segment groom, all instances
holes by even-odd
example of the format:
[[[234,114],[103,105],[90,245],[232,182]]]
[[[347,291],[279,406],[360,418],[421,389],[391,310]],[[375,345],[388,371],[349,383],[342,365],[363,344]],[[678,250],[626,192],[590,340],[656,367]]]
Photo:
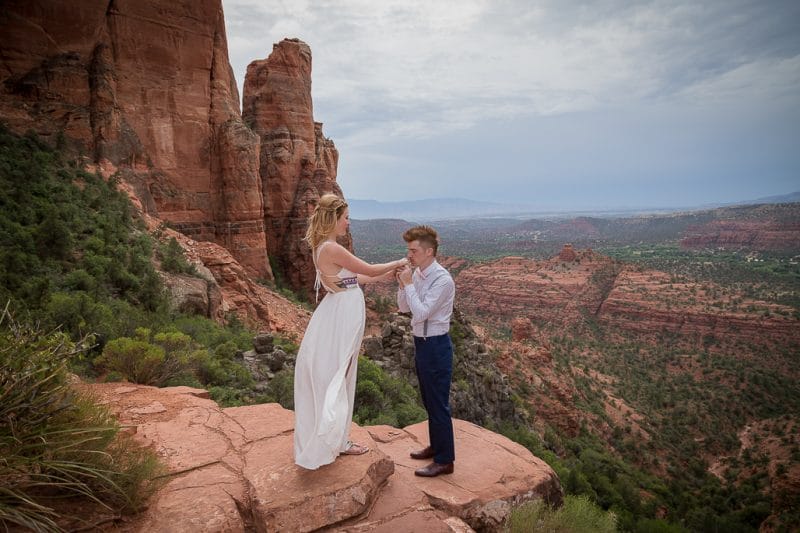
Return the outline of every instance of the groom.
[[[410,454],[413,459],[433,459],[432,463],[415,471],[417,476],[433,477],[443,474],[451,474],[454,470],[454,439],[449,400],[452,371],[453,348],[449,334],[449,329],[455,293],[455,285],[448,271],[437,262],[438,234],[432,227],[423,225],[412,228],[405,232],[403,237],[407,244],[407,257],[411,266],[416,268],[413,272],[409,266],[397,274],[399,285],[397,298],[400,311],[412,313],[412,325],[415,348],[415,360],[421,395],[428,417],[430,446]]]

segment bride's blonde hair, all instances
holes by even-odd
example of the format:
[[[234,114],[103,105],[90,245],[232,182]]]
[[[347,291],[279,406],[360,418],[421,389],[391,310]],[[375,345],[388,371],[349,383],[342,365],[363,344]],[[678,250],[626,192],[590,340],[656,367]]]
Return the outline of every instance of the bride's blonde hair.
[[[313,250],[329,236],[335,229],[336,223],[348,205],[343,199],[331,193],[321,196],[313,214],[309,217],[309,223],[305,238]]]

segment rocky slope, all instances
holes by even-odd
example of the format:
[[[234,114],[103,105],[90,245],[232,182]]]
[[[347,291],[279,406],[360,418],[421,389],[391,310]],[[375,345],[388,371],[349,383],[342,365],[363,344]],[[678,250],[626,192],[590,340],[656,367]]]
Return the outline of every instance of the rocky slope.
[[[345,456],[315,472],[296,467],[292,461],[293,413],[275,404],[220,409],[202,390],[180,387],[163,389],[116,383],[80,386],[108,406],[140,441],[152,447],[165,462],[171,472],[143,514],[129,518],[93,516],[90,521],[118,531],[309,531],[325,528],[341,531],[499,531],[512,505],[539,498],[558,505],[563,495],[556,473],[520,445],[470,423],[455,420],[457,464],[454,475],[431,479],[415,477],[412,471],[423,463],[409,459],[408,452],[422,446],[428,432],[424,422],[402,429],[387,426],[359,427],[353,424],[352,437],[372,450],[363,456]]]
[[[460,272],[456,278],[458,303],[464,309],[502,328],[509,329],[514,318],[527,318],[537,327],[555,327],[582,322],[588,317],[627,332],[642,334],[676,333],[697,339],[708,336],[715,338],[760,339],[766,331],[773,341],[800,343],[800,326],[790,307],[757,300],[709,282],[697,282],[677,278],[666,273],[623,264],[589,250],[574,250],[566,247],[560,254],[548,260],[539,261],[516,257],[509,257],[468,267]]]
[[[499,371],[485,343],[476,333],[469,321],[460,311],[455,309],[451,326],[451,335],[454,344],[453,375],[450,399],[453,416],[481,425],[489,426],[503,422],[518,423],[523,420],[523,414],[517,410],[512,398],[513,394],[506,375]],[[366,336],[363,343],[363,352],[391,375],[418,386],[414,360],[414,346],[409,315],[392,313],[383,324],[380,335]]]

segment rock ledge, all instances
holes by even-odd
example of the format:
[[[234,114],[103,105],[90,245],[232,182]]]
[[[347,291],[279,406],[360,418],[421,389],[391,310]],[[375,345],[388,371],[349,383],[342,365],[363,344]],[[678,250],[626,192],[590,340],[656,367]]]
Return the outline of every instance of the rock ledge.
[[[137,438],[153,447],[172,473],[171,479],[153,498],[147,510],[120,526],[116,530],[157,532],[236,531],[386,531],[439,531],[443,532],[498,531],[513,505],[539,497],[558,505],[563,494],[557,476],[551,468],[519,444],[469,422],[455,420],[457,462],[455,474],[432,479],[415,477],[413,471],[426,463],[409,458],[409,452],[420,447],[427,441],[427,422],[399,429],[388,426],[360,427],[354,424],[351,433],[354,440],[370,447],[371,451],[361,456],[342,456],[332,464],[311,472],[296,466],[292,459],[294,413],[275,403],[222,409],[204,391],[188,387],[158,388],[129,384],[109,383],[80,385],[114,412],[122,424],[134,427]]]

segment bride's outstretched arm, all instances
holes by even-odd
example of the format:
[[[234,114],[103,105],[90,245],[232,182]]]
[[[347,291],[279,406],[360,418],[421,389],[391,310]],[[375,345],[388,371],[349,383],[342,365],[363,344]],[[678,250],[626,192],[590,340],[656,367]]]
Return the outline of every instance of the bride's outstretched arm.
[[[355,256],[346,249],[337,243],[324,247],[321,253],[320,262],[322,261],[322,254],[326,255],[325,260],[345,268],[357,274],[372,278],[378,278],[407,264],[407,259],[403,258],[392,262],[376,264],[370,264]]]
[[[378,276],[369,276],[361,274],[357,274],[358,282],[361,286],[362,285],[379,282],[391,281],[395,281],[395,273],[397,269],[392,269],[382,275]]]

